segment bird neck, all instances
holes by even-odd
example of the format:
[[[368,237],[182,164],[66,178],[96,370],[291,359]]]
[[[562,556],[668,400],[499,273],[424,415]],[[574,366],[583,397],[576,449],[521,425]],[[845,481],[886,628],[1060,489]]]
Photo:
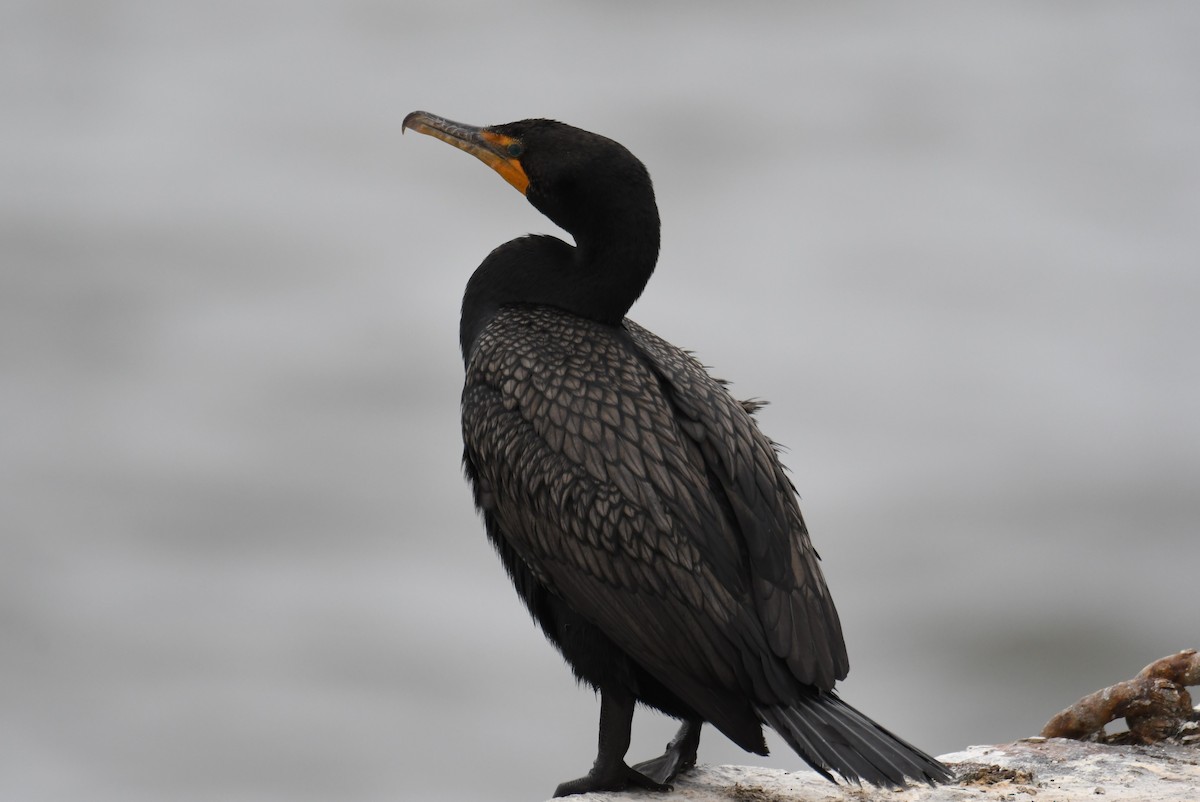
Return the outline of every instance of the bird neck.
[[[656,211],[651,217],[620,221],[595,221],[575,233],[577,243],[574,247],[559,239],[544,235],[530,235],[501,245],[489,255],[471,277],[463,299],[460,339],[464,360],[468,360],[475,343],[487,323],[504,306],[523,304],[551,306],[586,319],[617,326],[642,292],[655,267],[659,248],[659,225]]]
[[[569,302],[564,308],[577,315],[614,325],[620,322],[643,291],[656,266],[660,244],[660,227],[656,209],[652,207],[639,212],[626,208],[619,214],[610,214],[603,219],[593,219],[586,228],[572,230],[576,243],[570,268],[562,272],[569,276]]]

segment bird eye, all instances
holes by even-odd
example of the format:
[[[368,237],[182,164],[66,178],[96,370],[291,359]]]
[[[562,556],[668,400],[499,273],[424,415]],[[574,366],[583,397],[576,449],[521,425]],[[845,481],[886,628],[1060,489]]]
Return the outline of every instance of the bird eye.
[[[513,142],[508,145],[506,149],[507,152],[510,157],[518,157],[522,155],[524,149],[521,143],[517,142]]]

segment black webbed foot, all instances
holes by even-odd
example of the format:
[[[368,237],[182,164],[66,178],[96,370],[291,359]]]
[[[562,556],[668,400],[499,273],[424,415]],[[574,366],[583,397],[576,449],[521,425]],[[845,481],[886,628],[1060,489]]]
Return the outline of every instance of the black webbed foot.
[[[630,767],[623,760],[629,746],[630,732],[635,703],[633,697],[627,693],[601,690],[601,709],[598,754],[591,770],[586,776],[559,785],[554,796],[559,797],[594,791],[617,791],[629,788],[637,788],[661,792],[670,790],[670,786],[657,781]]]
[[[554,794],[554,798],[595,791],[620,791],[631,787],[660,792],[671,790],[671,786],[657,782],[622,762],[602,768],[595,767],[586,776],[560,784]]]
[[[664,785],[673,782],[677,776],[695,766],[699,739],[702,721],[688,721],[683,724],[662,755],[656,758],[636,764],[633,768],[656,782]]]

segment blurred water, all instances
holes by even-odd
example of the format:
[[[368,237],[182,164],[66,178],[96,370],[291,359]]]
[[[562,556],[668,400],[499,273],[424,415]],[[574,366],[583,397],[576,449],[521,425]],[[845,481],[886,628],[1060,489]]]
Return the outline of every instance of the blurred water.
[[[0,798],[27,800],[538,799],[591,764],[597,709],[526,619],[486,544],[458,470],[456,308],[468,272],[496,243],[550,225],[477,162],[423,137],[399,137],[401,117],[416,107],[479,123],[549,115],[616,137],[644,159],[655,177],[665,224],[663,262],[633,317],[698,354],[743,395],[771,398],[763,427],[784,444],[846,625],[854,668],[845,696],[931,751],[1027,736],[1074,698],[1200,639],[1195,604],[1200,426],[1198,215],[1200,211],[1200,12],[1194,4],[662,4],[288,3],[8,2],[0,7],[0,521]],[[671,723],[646,714],[636,720],[635,754],[660,749]],[[710,733],[702,760],[761,763]],[[784,747],[768,765],[798,768]]]

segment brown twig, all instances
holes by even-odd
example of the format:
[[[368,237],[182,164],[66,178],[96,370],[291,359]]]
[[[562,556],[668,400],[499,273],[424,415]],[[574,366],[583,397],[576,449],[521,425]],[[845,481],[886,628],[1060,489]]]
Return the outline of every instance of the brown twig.
[[[1096,733],[1103,733],[1104,726],[1115,719],[1125,717],[1131,741],[1144,744],[1154,743],[1179,735],[1195,718],[1191,698],[1185,686],[1200,685],[1200,656],[1194,648],[1158,660],[1145,667],[1137,676],[1086,696],[1053,717],[1042,730],[1042,737],[1060,737],[1084,740]]]

